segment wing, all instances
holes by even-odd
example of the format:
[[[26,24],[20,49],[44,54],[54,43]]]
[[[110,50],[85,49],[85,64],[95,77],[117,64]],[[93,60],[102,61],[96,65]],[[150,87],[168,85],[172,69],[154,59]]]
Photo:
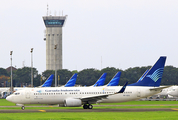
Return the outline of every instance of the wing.
[[[104,94],[100,95],[88,96],[80,98],[82,101],[82,102],[87,103],[96,103],[98,100],[107,99],[107,97],[111,95],[123,93],[125,90],[128,83],[127,81],[124,86],[120,89],[121,90],[117,92],[112,94]]]

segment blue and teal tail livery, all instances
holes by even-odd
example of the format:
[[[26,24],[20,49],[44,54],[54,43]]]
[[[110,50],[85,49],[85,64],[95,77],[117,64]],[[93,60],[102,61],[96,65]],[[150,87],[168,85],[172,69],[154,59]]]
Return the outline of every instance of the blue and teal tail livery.
[[[75,85],[77,78],[77,73],[75,73],[69,80],[65,85],[65,87],[71,87]]]
[[[50,76],[49,77],[42,86],[43,87],[51,87],[54,75],[53,74]]]
[[[107,73],[103,73],[102,75],[93,86],[95,87],[98,86],[103,86],[106,78]]]
[[[121,72],[117,72],[115,75],[107,85],[108,86],[118,86],[121,74]]]
[[[150,68],[148,72],[144,75],[143,79],[135,83],[128,85],[129,86],[146,86],[159,87],[161,82],[162,77],[164,69],[166,58],[167,57],[163,56],[159,58],[157,62],[156,62],[152,68]]]

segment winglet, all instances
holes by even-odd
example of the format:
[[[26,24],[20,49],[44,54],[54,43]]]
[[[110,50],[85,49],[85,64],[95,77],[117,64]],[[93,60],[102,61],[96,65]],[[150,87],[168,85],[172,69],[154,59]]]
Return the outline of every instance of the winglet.
[[[123,86],[119,92],[116,93],[123,93],[125,90],[128,83],[127,81],[124,86]]]

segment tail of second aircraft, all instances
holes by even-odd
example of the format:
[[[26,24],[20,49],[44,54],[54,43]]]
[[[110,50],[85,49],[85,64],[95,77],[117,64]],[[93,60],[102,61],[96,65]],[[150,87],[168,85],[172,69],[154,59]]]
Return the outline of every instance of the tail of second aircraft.
[[[145,74],[141,80],[135,83],[128,85],[129,86],[150,86],[159,87],[161,82],[162,76],[164,70],[165,60],[166,62],[166,57],[164,56],[162,57],[160,57],[156,63],[155,63],[153,67],[149,69],[149,71]]]
[[[51,87],[54,75],[53,74],[50,76],[49,77],[41,87]]]
[[[106,78],[107,73],[103,73],[102,75],[93,86],[95,87],[98,86],[103,86]]]
[[[65,85],[65,87],[71,87],[75,85],[77,78],[77,73],[75,73],[69,80]]]
[[[115,75],[107,85],[108,86],[118,86],[118,85],[120,78],[121,72],[117,72]]]

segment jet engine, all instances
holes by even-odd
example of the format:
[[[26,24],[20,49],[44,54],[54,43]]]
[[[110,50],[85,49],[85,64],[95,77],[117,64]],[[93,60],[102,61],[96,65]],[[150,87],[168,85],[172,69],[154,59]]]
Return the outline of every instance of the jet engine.
[[[79,99],[71,99],[73,98],[64,100],[64,106],[67,107],[78,107],[82,105],[82,101]]]

